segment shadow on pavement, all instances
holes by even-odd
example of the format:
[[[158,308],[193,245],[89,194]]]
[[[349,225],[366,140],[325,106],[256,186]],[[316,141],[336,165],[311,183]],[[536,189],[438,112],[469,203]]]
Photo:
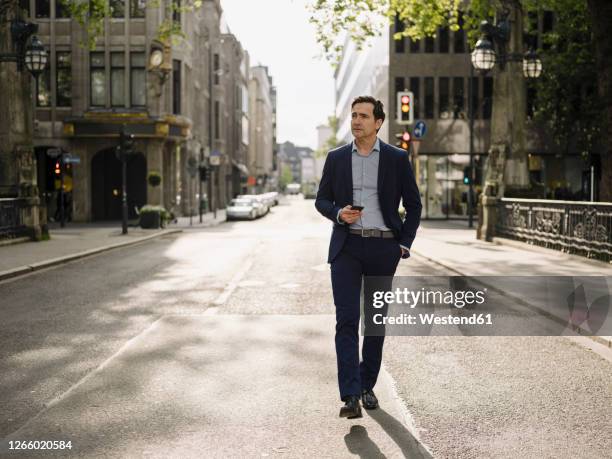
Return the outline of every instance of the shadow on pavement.
[[[396,443],[403,453],[404,457],[411,458],[432,458],[431,454],[427,451],[403,424],[380,407],[378,409],[367,411],[370,417],[378,423],[392,440]]]

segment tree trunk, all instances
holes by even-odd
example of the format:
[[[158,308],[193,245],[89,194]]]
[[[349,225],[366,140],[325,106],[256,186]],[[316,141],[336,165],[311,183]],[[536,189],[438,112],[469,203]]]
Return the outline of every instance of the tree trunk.
[[[17,65],[13,62],[1,62],[0,67],[0,94],[2,98],[0,105],[0,197],[21,197],[21,223],[25,225],[33,238],[39,239],[41,234],[38,207],[39,203],[38,190],[36,186],[36,169],[33,148],[33,122],[31,96],[31,76],[27,69],[21,72],[17,70]],[[15,53],[11,33],[11,20],[22,18],[18,2],[14,0],[0,0],[0,54],[11,54]]]
[[[603,119],[602,136],[604,150],[601,159],[601,175],[599,191],[599,201],[612,202],[612,81],[612,41],[609,36],[609,32],[612,28],[612,2],[608,0],[588,0],[588,5],[592,20],[593,39],[595,43],[596,61],[598,80],[598,93],[605,106],[602,115]]]
[[[523,195],[529,188],[529,180],[527,162],[525,122],[526,116],[526,92],[525,80],[522,74],[522,62],[506,62],[504,70],[497,64],[495,79],[491,125],[491,147],[500,151],[505,151],[505,158],[503,172],[498,195],[503,196]],[[510,54],[523,55],[523,12],[519,2],[513,1],[507,3],[509,10],[510,36],[506,51]]]

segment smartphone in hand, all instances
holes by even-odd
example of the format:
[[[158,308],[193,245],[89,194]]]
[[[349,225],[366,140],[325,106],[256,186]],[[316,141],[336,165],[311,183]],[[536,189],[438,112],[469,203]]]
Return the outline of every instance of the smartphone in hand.
[[[364,209],[364,206],[359,206],[351,205],[350,209],[353,210],[355,210],[360,211]]]

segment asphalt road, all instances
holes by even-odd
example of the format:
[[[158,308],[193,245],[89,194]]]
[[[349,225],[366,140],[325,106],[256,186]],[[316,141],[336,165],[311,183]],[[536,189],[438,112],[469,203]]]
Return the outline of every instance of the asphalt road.
[[[2,457],[273,457],[610,457],[612,426],[608,408],[612,405],[612,367],[609,360],[563,337],[388,337],[385,346],[385,370],[377,387],[382,409],[353,421],[336,418],[339,407],[333,341],[334,318],[328,266],[325,262],[330,225],[313,210],[313,202],[292,196],[265,218],[252,222],[234,222],[166,237],[0,283],[0,432]],[[73,450],[39,452],[7,450],[14,440],[72,440]],[[399,275],[445,275],[444,271],[416,256],[400,262]]]

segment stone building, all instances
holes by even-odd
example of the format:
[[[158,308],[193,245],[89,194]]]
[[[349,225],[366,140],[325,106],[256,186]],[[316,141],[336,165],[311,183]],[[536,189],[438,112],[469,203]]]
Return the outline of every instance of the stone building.
[[[244,105],[248,77],[248,57],[240,44],[223,23],[220,0],[204,0],[200,8],[186,12],[172,11],[165,0],[157,8],[144,0],[111,0],[112,13],[104,22],[104,30],[96,40],[95,50],[85,47],[86,31],[74,20],[69,18],[58,0],[30,0],[28,4],[30,20],[39,24],[39,36],[49,52],[49,64],[38,80],[35,101],[34,143],[40,195],[51,219],[56,214],[59,183],[56,172],[57,159],[50,155],[59,148],[68,153],[79,162],[64,165],[64,188],[68,195],[73,221],[117,220],[121,218],[121,166],[115,152],[122,128],[135,136],[135,154],[129,159],[127,186],[129,218],[135,218],[139,207],[145,204],[160,204],[180,215],[198,212],[198,200],[210,207],[223,208],[231,197],[237,193],[248,172],[245,166],[248,137],[244,135],[248,125]],[[157,38],[164,19],[179,24],[185,38],[163,42]],[[160,186],[151,186],[146,178],[156,172],[162,178]],[[191,165],[208,167],[209,173],[200,175]]]

